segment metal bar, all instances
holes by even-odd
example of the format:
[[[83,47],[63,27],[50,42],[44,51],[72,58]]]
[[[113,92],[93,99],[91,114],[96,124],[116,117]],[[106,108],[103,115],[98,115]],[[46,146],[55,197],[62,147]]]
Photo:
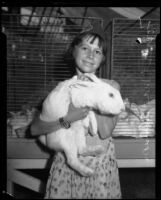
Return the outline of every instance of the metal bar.
[[[43,16],[46,10],[46,6],[44,9],[43,7],[43,11],[39,19],[39,22],[37,26],[38,28],[40,26]],[[38,29],[36,29],[33,34],[34,36],[36,34],[37,30]]]
[[[28,32],[31,20],[33,16],[34,10],[35,12],[36,7],[33,7],[31,14],[29,18],[28,23],[26,26],[27,27],[24,35],[26,35]]]
[[[87,13],[88,7],[85,7],[85,11],[84,12],[82,21],[81,25],[83,26],[85,18],[83,17],[85,17]]]
[[[56,18],[58,18],[62,15],[61,12],[61,7],[58,7],[56,13]],[[58,36],[56,35],[60,33],[58,32],[54,32],[56,33],[51,36],[55,35],[55,37]],[[55,25],[57,25],[56,23]],[[52,38],[51,37],[51,39],[52,39]]]
[[[153,8],[145,14],[138,19],[132,24],[120,31],[118,34],[120,34],[129,28],[133,27],[138,21],[138,20],[142,19],[148,15],[156,9],[158,8],[156,7]]]
[[[40,18],[39,22],[37,26],[39,27],[41,23],[43,16],[46,10],[46,6],[43,10],[43,11]]]
[[[61,10],[61,7],[58,7],[56,14],[56,17],[59,17],[63,14]]]
[[[143,15],[141,18],[142,19],[145,17],[158,8],[159,7],[155,7],[153,8]]]
[[[27,26],[29,27],[31,20],[33,16],[34,12],[36,8],[37,7],[33,7],[31,14],[29,18]],[[27,29],[27,31],[28,31],[28,30]]]
[[[48,17],[47,15],[47,19],[49,20],[47,20],[45,28],[47,28],[48,24],[54,9],[54,7],[51,7],[51,9],[49,15]],[[45,30],[44,28],[44,32],[47,32]]]
[[[61,7],[58,7],[56,11],[56,16],[54,17],[59,18],[60,18],[63,13],[61,11]],[[52,36],[48,38],[51,40],[52,40],[52,38],[57,36],[59,33],[60,32],[56,32],[56,30],[54,33],[52,30],[50,35]],[[53,26],[57,26],[57,24],[55,24],[52,26],[51,30],[53,27]],[[63,18],[64,18],[64,17],[63,16]],[[59,26],[59,25],[58,24],[58,26]]]
[[[51,40],[52,40],[52,36],[55,34],[51,31],[52,29],[52,28],[55,24],[52,26],[50,26],[49,38],[48,36],[47,41],[47,42]],[[56,10],[53,9],[51,14],[52,14],[54,10],[56,13]],[[54,8],[56,8],[55,6]],[[50,17],[51,17],[51,16],[50,15]],[[54,17],[55,17],[55,16],[54,15]]]

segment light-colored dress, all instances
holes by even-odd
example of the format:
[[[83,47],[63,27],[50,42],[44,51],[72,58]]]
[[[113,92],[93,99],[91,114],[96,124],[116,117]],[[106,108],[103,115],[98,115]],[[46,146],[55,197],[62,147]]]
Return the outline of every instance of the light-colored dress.
[[[100,140],[97,135],[91,138],[91,136],[87,136],[87,144],[95,145],[101,143],[106,149],[104,153],[96,157],[89,156],[85,157],[80,156],[80,160],[88,166],[95,169],[95,175],[91,177],[83,177],[73,170],[66,164],[65,157],[63,153],[59,152],[55,155],[54,160],[52,164],[47,184],[46,189],[45,199],[121,199],[121,193],[119,177],[118,168],[115,155],[115,150],[113,141],[112,136],[104,140]]]
[[[79,157],[80,161],[91,168],[95,169],[95,175],[90,177],[84,177],[80,175],[66,164],[66,158],[64,154],[60,152],[56,153],[50,171],[48,179],[46,188],[45,199],[121,199],[121,192],[119,176],[117,161],[116,162],[115,147],[111,136],[104,139],[100,139],[98,135],[94,136],[90,136],[90,134],[86,135],[87,141],[87,145],[95,145],[100,144],[104,146],[105,152],[98,156],[97,157],[89,156],[84,157],[82,156]],[[100,115],[96,115],[98,127],[99,132],[108,133],[108,127],[107,118]],[[108,80],[104,80],[114,86],[118,88],[118,84],[114,81]],[[115,126],[113,123],[113,127]]]

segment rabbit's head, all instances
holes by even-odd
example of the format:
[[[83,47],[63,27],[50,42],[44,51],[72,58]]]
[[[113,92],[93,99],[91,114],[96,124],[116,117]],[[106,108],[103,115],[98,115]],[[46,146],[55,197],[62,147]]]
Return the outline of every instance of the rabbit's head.
[[[125,106],[122,98],[120,92],[109,84],[103,81],[98,78],[93,74],[85,74],[89,79],[91,81],[83,81],[79,80],[73,85],[72,86],[71,95],[73,104],[79,107],[82,105],[83,106],[88,106],[98,110],[103,114],[112,114],[116,115],[125,110]]]

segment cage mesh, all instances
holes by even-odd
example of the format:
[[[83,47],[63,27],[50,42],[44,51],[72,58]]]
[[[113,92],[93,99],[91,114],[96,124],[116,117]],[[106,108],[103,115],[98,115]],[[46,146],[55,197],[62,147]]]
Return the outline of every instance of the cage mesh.
[[[32,15],[6,14],[2,14],[2,27],[3,31],[7,37],[7,111],[11,111],[16,112],[22,109],[23,105],[28,104],[32,107],[38,106],[44,99],[51,89],[55,87],[57,83],[72,76],[72,67],[64,62],[64,55],[73,38],[82,31],[90,29],[92,24],[96,21],[102,23],[102,19],[96,18],[76,18],[45,16],[46,15],[35,16],[32,12]],[[114,19],[108,27],[106,31],[107,40],[109,49],[108,50],[106,66],[102,68],[98,76],[115,80],[121,85],[121,92],[123,99],[128,98],[128,104],[129,102],[133,111],[133,115],[124,116],[118,121],[112,136],[125,135],[137,137],[151,136],[155,136],[155,78],[156,56],[156,37],[160,30],[160,25],[158,20],[140,20]]]
[[[108,58],[110,64],[107,71],[111,79],[115,80],[120,84],[121,88],[121,93],[123,97],[127,104],[134,113],[129,113],[127,112],[123,113],[119,116],[117,124],[114,130],[113,135],[118,136],[124,135],[125,136],[142,137],[155,136],[155,71],[157,63],[156,62],[156,39],[160,31],[160,21],[148,19],[144,20],[114,19],[109,25],[106,31],[108,36],[108,42],[111,47],[111,53],[109,53]]]
[[[44,98],[48,93],[58,82],[71,77],[73,71],[72,67],[64,61],[66,51],[73,38],[79,33],[86,30],[91,29],[93,22],[103,23],[101,18],[80,18],[72,17],[74,18],[41,15],[36,17],[33,13],[29,15],[17,14],[2,14],[2,23],[3,31],[7,37],[7,107],[8,111],[16,111],[21,110],[22,105],[29,104],[32,106],[37,106]]]
[[[155,98],[155,79],[156,57],[156,37],[160,32],[160,24],[159,20],[153,20],[149,19],[143,20],[114,19],[110,27],[109,28],[111,32],[111,43],[112,47],[111,56],[111,68],[110,75],[112,79],[116,80],[120,83],[121,87],[122,94],[124,98],[128,98],[132,102],[139,104],[147,103],[149,101]]]

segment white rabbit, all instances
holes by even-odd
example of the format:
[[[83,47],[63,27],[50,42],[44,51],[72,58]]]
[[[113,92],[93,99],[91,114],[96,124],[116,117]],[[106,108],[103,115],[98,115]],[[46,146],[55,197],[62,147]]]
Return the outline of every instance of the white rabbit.
[[[121,96],[119,91],[110,85],[102,81],[92,74],[84,74],[92,81],[86,81],[78,80],[76,76],[69,80],[63,82],[59,84],[49,95],[46,99],[43,104],[43,109],[39,119],[46,121],[54,121],[61,117],[66,116],[70,102],[72,102],[74,106],[78,108],[87,106],[91,108],[91,109],[95,109],[104,114],[112,114],[116,115],[126,108],[125,107]],[[103,147],[101,145],[91,146],[86,146],[86,140],[85,135],[88,131],[89,127],[89,124],[91,124],[94,134],[97,134],[97,122],[93,111],[89,111],[88,115],[85,119],[76,121],[72,123],[70,128],[66,129],[62,128],[54,132],[39,137],[40,141],[45,145],[57,151],[64,151],[67,158],[67,163],[74,169],[84,176],[88,176],[93,174],[94,170],[86,166],[79,161],[78,156],[79,154],[86,156],[88,155],[95,156],[104,151]]]

